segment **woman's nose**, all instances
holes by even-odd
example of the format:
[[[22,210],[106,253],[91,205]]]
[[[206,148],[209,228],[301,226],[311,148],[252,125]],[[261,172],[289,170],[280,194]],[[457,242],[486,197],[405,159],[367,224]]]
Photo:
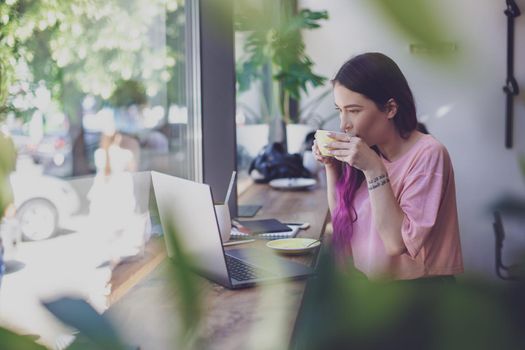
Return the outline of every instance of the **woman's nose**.
[[[345,122],[341,122],[340,125],[340,130],[346,133],[351,131],[353,129],[353,125],[351,123]]]

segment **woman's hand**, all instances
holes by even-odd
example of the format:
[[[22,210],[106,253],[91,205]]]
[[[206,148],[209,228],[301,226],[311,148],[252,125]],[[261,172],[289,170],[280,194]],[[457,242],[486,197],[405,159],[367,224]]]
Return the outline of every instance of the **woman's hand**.
[[[327,157],[322,155],[317,144],[317,142],[314,138],[312,149],[312,153],[315,159],[322,164],[330,166],[335,164],[335,160],[334,157]]]
[[[360,138],[356,136],[351,136],[347,134],[331,133],[328,136],[336,140],[327,144],[327,147],[331,149],[330,154],[334,155],[337,160],[348,163],[350,165],[366,173],[375,173],[384,171],[384,166],[380,158],[373,149],[372,149]]]

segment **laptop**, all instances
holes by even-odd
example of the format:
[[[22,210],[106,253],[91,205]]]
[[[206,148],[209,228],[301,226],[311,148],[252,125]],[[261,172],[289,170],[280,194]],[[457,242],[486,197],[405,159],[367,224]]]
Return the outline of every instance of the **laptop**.
[[[173,232],[169,228],[170,224],[175,228],[178,240],[195,265],[197,272],[210,280],[230,289],[243,288],[266,282],[288,279],[304,278],[313,274],[315,270],[302,264],[279,257],[262,249],[252,248],[231,249],[225,250],[222,244],[218,223],[214,208],[211,186],[152,171],[152,181],[156,198],[160,221],[162,226],[166,243],[168,256],[176,262],[177,258],[170,244]]]

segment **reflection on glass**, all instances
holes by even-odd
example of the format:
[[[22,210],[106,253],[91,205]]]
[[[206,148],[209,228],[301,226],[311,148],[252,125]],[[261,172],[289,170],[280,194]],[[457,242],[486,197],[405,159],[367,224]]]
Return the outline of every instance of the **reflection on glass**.
[[[137,146],[135,152],[136,168],[140,170],[154,169],[185,177],[189,176],[190,163],[186,141],[188,129],[186,82],[185,8],[183,0],[133,0],[87,1],[73,0],[53,7],[39,2],[28,8],[7,4],[3,6],[20,20],[11,37],[19,47],[14,63],[15,79],[9,91],[7,124],[15,140],[19,153],[28,155],[43,173],[55,176],[65,177],[96,173],[94,154],[104,133],[109,127],[122,134],[129,142],[133,139]]]
[[[95,152],[95,161],[97,172],[87,196],[90,203],[89,208],[89,230],[95,233],[99,237],[100,249],[107,249],[107,258],[111,265],[117,265],[121,260],[143,254],[145,242],[149,233],[149,217],[147,213],[142,214],[137,211],[132,171],[136,166],[136,161],[132,151],[124,147],[122,134],[114,132],[102,136],[100,147]]]
[[[12,178],[16,218],[20,224],[16,250],[7,251],[5,255],[23,267],[2,277],[0,324],[8,324],[26,334],[39,334],[43,343],[53,348],[57,334],[65,331],[40,307],[39,300],[65,294],[80,296],[88,300],[101,312],[107,307],[112,265],[131,256],[141,256],[150,233],[149,205],[151,184],[146,170],[155,170],[187,178],[192,168],[187,141],[190,124],[186,88],[186,17],[184,0],[72,0],[68,1],[0,1],[0,60],[8,49],[13,80],[8,92],[3,124],[11,136],[17,149],[17,169]]]

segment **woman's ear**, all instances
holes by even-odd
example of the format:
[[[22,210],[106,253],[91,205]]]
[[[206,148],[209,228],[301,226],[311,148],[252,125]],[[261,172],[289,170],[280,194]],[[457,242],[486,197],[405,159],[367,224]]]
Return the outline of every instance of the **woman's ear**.
[[[398,109],[398,105],[396,101],[392,98],[388,100],[385,106],[385,110],[387,114],[387,119],[391,119],[394,118],[397,113]]]

